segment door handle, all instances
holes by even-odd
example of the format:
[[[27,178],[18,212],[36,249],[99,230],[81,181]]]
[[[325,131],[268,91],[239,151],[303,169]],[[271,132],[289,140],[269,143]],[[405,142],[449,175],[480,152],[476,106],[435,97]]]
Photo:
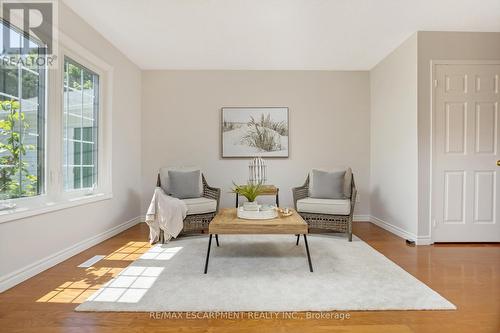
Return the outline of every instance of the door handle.
[[[500,166],[500,160],[497,160],[497,166]]]

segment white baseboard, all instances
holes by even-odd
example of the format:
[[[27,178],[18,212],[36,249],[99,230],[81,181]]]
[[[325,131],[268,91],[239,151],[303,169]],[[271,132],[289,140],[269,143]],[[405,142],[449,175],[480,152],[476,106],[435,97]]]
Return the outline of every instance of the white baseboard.
[[[403,229],[388,222],[378,218],[374,216],[370,216],[370,222],[371,222],[380,227],[402,238],[407,240],[416,241],[417,237],[416,235]]]
[[[433,242],[430,235],[426,236],[417,236],[416,241],[416,245],[429,245],[433,244]]]
[[[106,231],[89,238],[73,245],[54,254],[44,258],[34,263],[24,267],[12,273],[0,277],[0,293],[38,274],[47,269],[52,267],[61,262],[105,240],[110,238],[123,231],[139,223],[144,218],[140,217],[136,217],[112,228]]]
[[[370,220],[370,215],[353,215],[353,222],[369,222]]]

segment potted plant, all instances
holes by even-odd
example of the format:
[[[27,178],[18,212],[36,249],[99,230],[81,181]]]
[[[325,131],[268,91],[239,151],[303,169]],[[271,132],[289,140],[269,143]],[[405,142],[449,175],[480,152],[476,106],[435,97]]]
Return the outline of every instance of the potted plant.
[[[250,183],[250,182],[245,185],[237,185],[233,182],[234,188],[233,186],[232,192],[245,197],[248,201],[243,204],[243,208],[246,210],[258,210],[258,205],[256,201],[255,201],[258,196],[263,193],[262,183]]]

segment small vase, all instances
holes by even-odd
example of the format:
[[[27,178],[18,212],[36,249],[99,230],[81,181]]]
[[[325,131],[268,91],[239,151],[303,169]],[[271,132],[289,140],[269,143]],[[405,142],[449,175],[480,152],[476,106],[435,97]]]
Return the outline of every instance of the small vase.
[[[243,209],[247,211],[258,211],[259,207],[258,203],[255,201],[253,202],[244,202],[243,205]]]

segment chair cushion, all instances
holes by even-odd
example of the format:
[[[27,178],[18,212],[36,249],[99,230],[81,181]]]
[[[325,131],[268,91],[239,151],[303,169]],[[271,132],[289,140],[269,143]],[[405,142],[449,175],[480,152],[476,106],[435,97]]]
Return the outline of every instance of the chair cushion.
[[[182,171],[168,170],[169,186],[169,194],[176,198],[182,199],[191,198],[196,198],[200,196],[199,189],[199,179],[201,178],[201,174],[200,170],[190,171]]]
[[[180,166],[174,167],[176,166],[171,166],[169,167],[163,167],[159,169],[161,184],[161,188],[169,195],[173,194],[172,193],[170,189],[170,180],[168,174],[169,171],[193,171],[202,170],[198,167],[194,166]],[[195,196],[197,197],[201,197],[203,193],[203,184],[202,182],[201,171],[200,174],[198,186],[198,195]]]
[[[350,200],[348,199],[322,199],[312,198],[308,197],[303,199],[297,200],[297,212],[312,213],[322,214],[337,215],[349,215],[351,207]]]
[[[186,204],[187,208],[187,215],[203,214],[206,213],[215,212],[217,208],[217,200],[201,197],[199,198],[195,198],[183,199],[182,201]]]
[[[314,197],[330,199],[343,199],[350,198],[352,193],[351,192],[352,174],[352,170],[349,166],[348,168],[338,168],[331,170],[326,171],[315,169],[311,170],[309,174],[309,197]],[[343,195],[337,197],[338,193],[333,197],[327,197],[323,195],[319,196],[318,197],[318,193],[315,193],[315,185],[319,183],[313,179],[319,177],[314,177],[315,173],[317,175],[324,173],[329,174],[338,174],[338,172],[344,173],[344,179],[342,191],[343,191]],[[325,184],[319,181],[320,187]],[[336,184],[336,193],[338,191],[338,184]]]
[[[313,186],[310,187],[310,198],[335,199],[344,199],[344,185],[345,171],[330,172],[313,169],[311,173],[311,177]]]

